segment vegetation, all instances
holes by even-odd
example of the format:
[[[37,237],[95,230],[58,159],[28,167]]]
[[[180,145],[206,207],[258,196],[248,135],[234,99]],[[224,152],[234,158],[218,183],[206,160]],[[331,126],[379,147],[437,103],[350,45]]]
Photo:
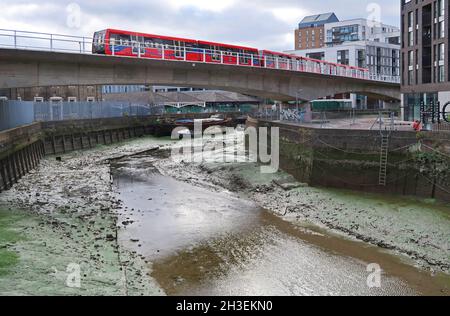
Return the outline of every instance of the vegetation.
[[[12,228],[14,224],[20,220],[20,215],[12,215],[8,212],[0,209],[0,277],[6,275],[9,271],[11,267],[18,263],[19,259],[18,255],[13,251],[9,249],[11,245],[22,239],[19,233],[15,232]]]
[[[418,151],[413,153],[414,162],[421,175],[428,179],[433,185],[433,191],[432,196],[434,199],[437,186],[443,186],[448,187],[449,183],[448,182],[450,178],[450,163],[449,158],[440,153],[436,151]]]

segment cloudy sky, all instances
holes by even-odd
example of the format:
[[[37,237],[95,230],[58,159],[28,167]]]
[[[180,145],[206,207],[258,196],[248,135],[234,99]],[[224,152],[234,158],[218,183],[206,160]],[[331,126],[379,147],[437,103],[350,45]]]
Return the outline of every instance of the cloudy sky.
[[[306,15],[334,11],[341,20],[362,17],[366,18],[379,11],[382,22],[399,26],[400,5],[398,0],[380,0],[376,1],[356,0],[202,0],[81,0],[77,1],[55,0],[0,0],[1,11],[0,20],[0,28],[90,36],[97,30],[108,28],[118,28],[156,34],[170,35],[245,45],[274,50],[283,50],[292,49],[294,44],[293,31],[300,20]]]

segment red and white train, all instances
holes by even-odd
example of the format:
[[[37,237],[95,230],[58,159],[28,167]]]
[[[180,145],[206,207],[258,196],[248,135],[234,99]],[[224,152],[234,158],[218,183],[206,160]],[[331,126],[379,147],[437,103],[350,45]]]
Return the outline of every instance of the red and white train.
[[[110,29],[95,32],[93,42],[93,53],[98,54],[135,57],[157,59],[212,63],[269,68],[300,71],[367,79],[369,75],[368,69],[338,64],[282,53],[248,47],[212,42],[181,38]]]

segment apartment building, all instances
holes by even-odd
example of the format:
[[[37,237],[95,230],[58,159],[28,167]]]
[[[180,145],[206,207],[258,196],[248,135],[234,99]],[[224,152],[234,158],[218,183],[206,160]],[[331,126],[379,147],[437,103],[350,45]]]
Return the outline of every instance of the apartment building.
[[[323,47],[325,43],[326,38],[324,24],[330,23],[339,21],[334,13],[327,13],[323,14],[315,15],[305,17],[299,24],[298,29],[295,30],[295,49],[299,50],[317,48]]]
[[[323,47],[288,51],[288,52],[296,55],[364,68],[368,68],[371,73],[385,77],[392,81],[400,81],[400,36],[400,28],[382,23],[376,24],[366,19],[353,19],[350,20],[327,23],[323,25],[326,38]],[[341,96],[348,102],[351,102],[353,108],[363,109],[374,108],[379,108],[385,106],[379,100],[371,99],[364,96],[359,96],[355,94]]]
[[[428,103],[440,101],[442,106],[450,101],[449,52],[449,35],[450,27],[449,22],[450,0],[401,0],[401,15],[402,45],[401,49],[402,61],[402,105],[404,120],[411,120],[420,119],[420,102]]]

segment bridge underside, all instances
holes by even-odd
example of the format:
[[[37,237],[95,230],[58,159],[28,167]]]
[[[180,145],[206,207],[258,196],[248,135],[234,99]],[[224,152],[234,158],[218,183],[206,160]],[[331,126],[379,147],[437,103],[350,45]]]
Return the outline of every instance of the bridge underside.
[[[385,101],[400,100],[400,86],[396,84],[317,74],[249,67],[241,67],[229,65],[196,63],[180,61],[169,61],[66,53],[55,53],[32,51],[0,49],[0,88],[15,88],[72,85],[117,85],[140,84],[196,87],[229,91],[282,101],[290,101],[298,98],[307,101],[343,93],[355,93],[371,96]]]

